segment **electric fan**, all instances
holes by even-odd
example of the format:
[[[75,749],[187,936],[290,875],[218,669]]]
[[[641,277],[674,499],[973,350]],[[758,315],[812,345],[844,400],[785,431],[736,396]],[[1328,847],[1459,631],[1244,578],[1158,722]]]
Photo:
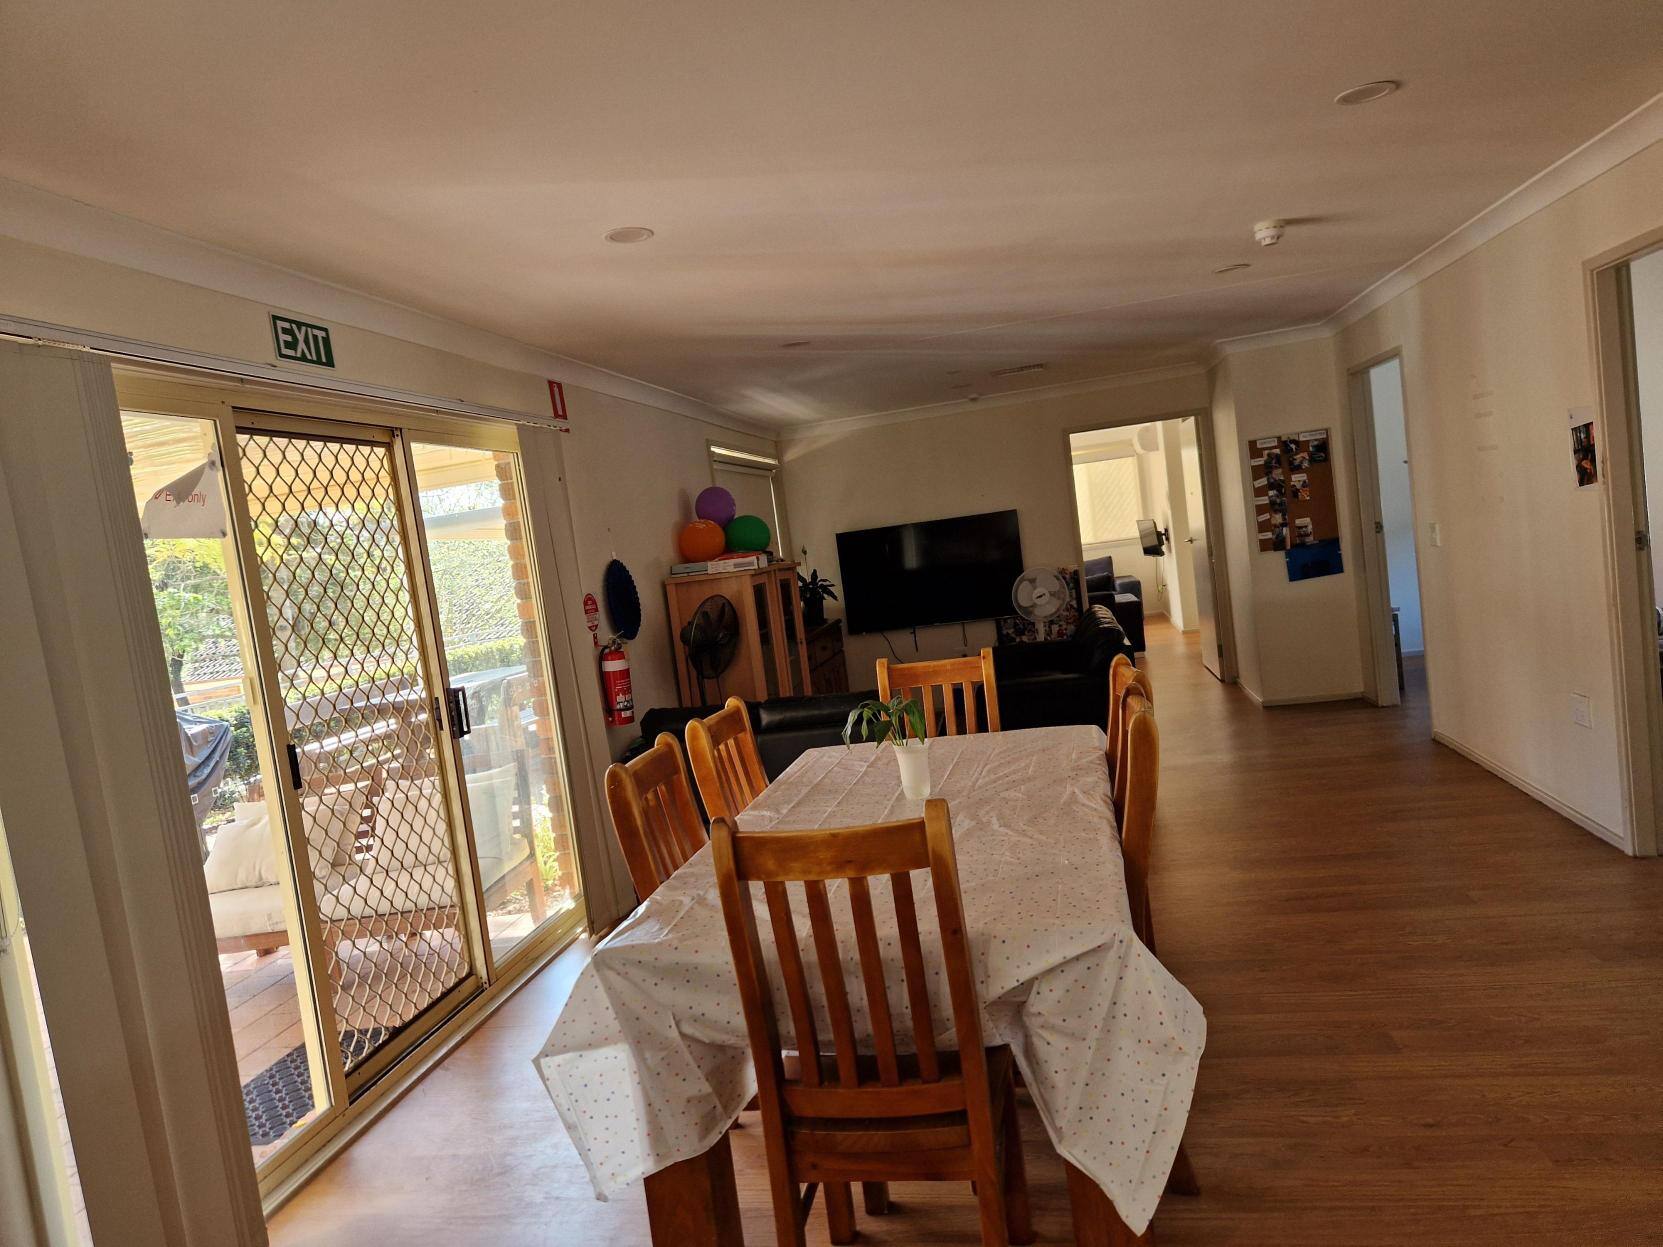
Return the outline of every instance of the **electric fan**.
[[[1012,591],[1012,600],[1017,613],[1038,626],[1058,616],[1064,609],[1069,599],[1070,591],[1068,581],[1058,568],[1041,566],[1025,570],[1016,581]]]
[[[680,639],[686,650],[688,663],[697,680],[700,704],[711,704],[705,693],[705,681],[717,681],[732,663],[740,642],[740,629],[736,611],[731,601],[723,595],[712,595],[701,602],[681,631]]]

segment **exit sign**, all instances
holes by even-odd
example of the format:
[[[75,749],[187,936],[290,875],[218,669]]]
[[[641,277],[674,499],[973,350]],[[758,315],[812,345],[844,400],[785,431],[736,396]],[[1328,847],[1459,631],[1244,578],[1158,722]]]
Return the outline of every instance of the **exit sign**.
[[[281,359],[327,368],[335,368],[330,332],[326,327],[275,314],[270,315],[274,337],[276,356]]]

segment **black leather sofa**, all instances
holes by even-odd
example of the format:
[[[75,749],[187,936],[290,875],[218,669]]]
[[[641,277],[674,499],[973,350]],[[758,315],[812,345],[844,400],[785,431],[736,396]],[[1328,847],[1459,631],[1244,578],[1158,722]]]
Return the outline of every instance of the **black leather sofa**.
[[[997,646],[994,651],[995,676],[998,684],[1002,728],[1008,729],[1086,723],[1104,727],[1107,719],[1107,669],[1116,652],[1135,657],[1123,631],[1107,608],[1089,607],[1073,639]],[[876,697],[875,689],[857,692],[773,699],[747,706],[765,773],[771,781],[808,749],[841,743],[841,732],[851,710],[862,701]],[[652,708],[641,717],[642,740],[637,748],[645,748],[666,730],[682,741],[688,721],[714,713],[720,706]]]
[[[1105,605],[1088,606],[1072,639],[1004,645],[993,650],[1002,727],[1015,728],[1087,723],[1107,727],[1108,667],[1118,652],[1135,661],[1134,647],[1117,619]]]
[[[1082,568],[1088,605],[1100,605],[1109,609],[1121,626],[1136,652],[1144,652],[1143,589],[1140,581],[1136,576],[1115,574],[1112,557],[1104,557],[1086,560]]]

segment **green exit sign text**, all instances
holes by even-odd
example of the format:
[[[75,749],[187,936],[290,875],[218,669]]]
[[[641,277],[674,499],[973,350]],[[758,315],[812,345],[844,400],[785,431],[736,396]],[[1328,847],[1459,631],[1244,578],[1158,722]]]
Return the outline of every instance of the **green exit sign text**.
[[[328,368],[335,367],[329,328],[279,315],[274,313],[270,316],[274,337],[277,358]]]

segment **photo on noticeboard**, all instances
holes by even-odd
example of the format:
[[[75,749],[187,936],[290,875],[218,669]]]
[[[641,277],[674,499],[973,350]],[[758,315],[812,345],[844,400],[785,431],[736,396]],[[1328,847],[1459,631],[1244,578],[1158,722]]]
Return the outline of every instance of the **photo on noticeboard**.
[[[1308,462],[1315,464],[1328,462],[1329,457],[1328,442],[1326,437],[1321,437],[1310,440],[1308,451]]]
[[[1578,488],[1598,484],[1598,468],[1593,421],[1588,421],[1573,426],[1571,432],[1574,464]]]

